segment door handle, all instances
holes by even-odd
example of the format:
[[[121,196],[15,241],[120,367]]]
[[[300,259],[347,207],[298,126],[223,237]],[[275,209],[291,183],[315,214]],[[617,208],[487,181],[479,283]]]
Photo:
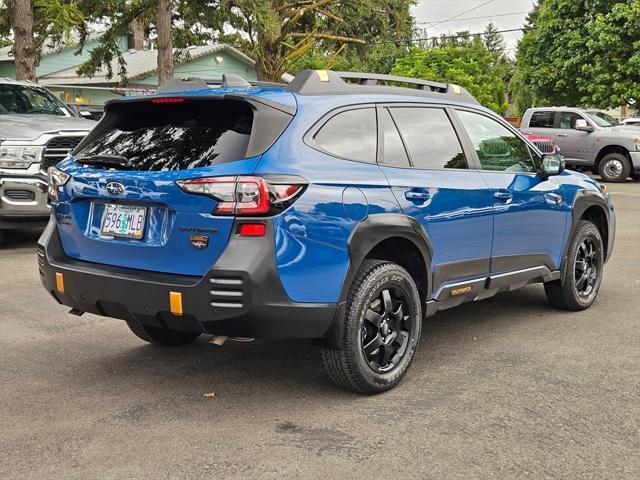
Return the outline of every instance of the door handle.
[[[513,196],[514,195],[510,192],[506,191],[498,191],[494,192],[494,197],[497,199],[502,200],[506,202],[512,200]]]
[[[561,137],[568,137],[568,134],[559,134],[556,136]]]
[[[405,198],[410,201],[423,202],[429,199],[430,195],[428,191],[420,189],[412,189],[414,190],[409,190],[405,192]]]

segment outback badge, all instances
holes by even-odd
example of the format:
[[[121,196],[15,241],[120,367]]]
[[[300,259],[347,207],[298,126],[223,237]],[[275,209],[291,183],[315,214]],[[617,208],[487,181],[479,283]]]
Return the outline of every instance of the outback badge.
[[[195,234],[197,235],[191,235],[189,238],[193,247],[197,249],[203,249],[207,248],[209,240],[209,237],[205,235]]]

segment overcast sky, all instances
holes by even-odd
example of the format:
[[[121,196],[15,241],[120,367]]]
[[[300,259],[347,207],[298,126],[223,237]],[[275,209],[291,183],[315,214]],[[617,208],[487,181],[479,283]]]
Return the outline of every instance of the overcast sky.
[[[428,37],[452,33],[465,30],[475,33],[483,30],[487,24],[491,21],[501,30],[520,28],[524,25],[527,12],[531,10],[535,0],[419,0],[417,4],[412,10],[419,27],[427,28]],[[503,33],[509,51],[507,53],[512,57],[518,40],[521,36],[522,32]]]

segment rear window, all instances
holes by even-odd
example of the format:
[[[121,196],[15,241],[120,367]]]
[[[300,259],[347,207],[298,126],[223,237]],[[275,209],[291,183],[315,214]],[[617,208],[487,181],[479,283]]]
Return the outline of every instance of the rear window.
[[[376,162],[377,135],[376,126],[376,111],[372,108],[360,108],[339,113],[326,122],[313,138],[317,145],[330,154],[347,159],[372,163]]]
[[[198,100],[186,99],[180,103],[153,103],[149,101],[115,104],[108,109],[106,117],[93,134],[93,139],[75,155],[80,160],[95,156],[121,156],[129,160],[132,169],[161,171],[190,169],[209,166],[245,158],[250,139],[253,120],[253,112],[250,106],[243,102],[228,100]]]

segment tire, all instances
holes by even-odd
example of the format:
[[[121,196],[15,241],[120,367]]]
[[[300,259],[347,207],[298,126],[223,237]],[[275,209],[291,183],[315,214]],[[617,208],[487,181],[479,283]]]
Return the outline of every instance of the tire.
[[[328,376],[339,386],[358,393],[373,394],[388,390],[399,384],[409,367],[420,338],[422,319],[421,301],[415,282],[405,269],[391,262],[376,260],[364,260],[349,290],[340,337],[336,348],[321,348],[321,354]]]
[[[612,153],[604,156],[599,163],[598,168],[599,173],[603,181],[617,183],[624,182],[631,172],[631,168],[629,160],[625,155],[618,153]]]
[[[545,292],[550,303],[555,307],[566,310],[573,311],[583,310],[591,306],[597,295],[602,281],[604,250],[602,238],[599,231],[595,225],[588,221],[579,221],[571,237],[568,253],[561,272],[561,279],[544,284]],[[590,250],[594,254],[589,256]]]
[[[160,346],[168,347],[177,346],[193,342],[201,335],[199,333],[187,332],[165,329],[149,326],[144,326],[135,320],[126,320],[126,322],[131,331],[139,338],[149,343]]]

